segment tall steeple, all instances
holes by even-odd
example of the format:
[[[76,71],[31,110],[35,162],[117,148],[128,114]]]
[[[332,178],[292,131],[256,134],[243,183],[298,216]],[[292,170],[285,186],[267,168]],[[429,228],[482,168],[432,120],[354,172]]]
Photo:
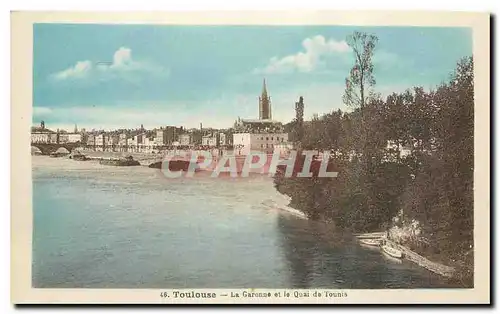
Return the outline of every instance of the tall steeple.
[[[263,84],[262,93],[260,97],[259,98],[259,118],[260,120],[265,119],[271,119],[271,109],[270,98],[268,95],[265,78],[264,77]]]

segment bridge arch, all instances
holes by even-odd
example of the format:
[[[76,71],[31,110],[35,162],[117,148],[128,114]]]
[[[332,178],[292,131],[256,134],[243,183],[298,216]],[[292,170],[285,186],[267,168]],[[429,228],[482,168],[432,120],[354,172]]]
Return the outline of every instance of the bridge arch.
[[[56,149],[55,153],[59,153],[68,154],[72,152],[66,148],[67,147],[62,146],[60,147],[57,149]]]
[[[49,154],[57,151],[62,148],[66,149],[63,152],[67,153],[71,153],[73,150],[82,145],[79,143],[66,143],[62,144],[50,143],[32,143],[31,146],[33,151],[33,147],[38,148],[44,156],[45,155],[49,155]]]
[[[41,150],[41,149],[34,145],[32,145],[31,148],[31,154],[34,155],[39,155],[43,154]]]

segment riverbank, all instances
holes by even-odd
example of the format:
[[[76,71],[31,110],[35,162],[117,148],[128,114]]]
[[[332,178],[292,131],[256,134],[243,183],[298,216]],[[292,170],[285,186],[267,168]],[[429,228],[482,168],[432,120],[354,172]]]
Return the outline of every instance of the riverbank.
[[[267,202],[263,202],[263,205],[268,207],[274,209],[288,213],[296,217],[303,219],[308,219],[308,218],[304,213],[289,206],[284,204],[279,204],[273,201],[269,201]]]
[[[383,239],[386,245],[387,245],[401,251],[403,254],[403,258],[412,262],[432,272],[447,278],[456,278],[456,271],[453,267],[438,263],[430,260],[413,251],[407,247],[390,240],[391,239],[387,239],[385,232],[374,232],[372,233],[361,233],[355,234],[355,237],[359,239],[377,239],[375,238]]]
[[[123,158],[128,156],[132,156],[134,160],[136,160],[143,166],[148,166],[156,162],[163,160],[163,154],[155,154],[127,152],[101,152],[97,151],[79,150],[79,151],[91,159],[103,159],[107,158],[114,159],[118,159]]]
[[[390,246],[399,250],[403,253],[403,258],[412,262],[432,272],[447,278],[456,278],[456,271],[454,267],[449,266],[432,261],[421,255],[413,251],[409,248],[388,239],[387,238],[386,232],[381,231],[381,232],[358,233],[352,234],[358,239],[382,239]],[[303,219],[308,219],[307,215],[303,212],[286,205],[270,204],[265,205],[287,212]]]
[[[417,264],[420,266],[425,268],[444,277],[451,278],[455,277],[455,269],[452,267],[446,265],[431,261],[428,259],[420,255],[406,247],[390,240],[386,239],[386,243],[395,248],[399,250],[403,253],[404,258]]]
[[[454,267],[449,266],[432,261],[421,255],[413,251],[407,247],[390,240],[386,236],[386,232],[381,232],[359,233],[352,234],[358,239],[382,239],[390,246],[399,250],[403,253],[403,258],[416,264],[432,272],[447,278],[456,278],[456,271]],[[303,219],[308,219],[308,217],[302,212],[296,209],[287,206],[275,204],[265,204],[269,206],[292,214]]]

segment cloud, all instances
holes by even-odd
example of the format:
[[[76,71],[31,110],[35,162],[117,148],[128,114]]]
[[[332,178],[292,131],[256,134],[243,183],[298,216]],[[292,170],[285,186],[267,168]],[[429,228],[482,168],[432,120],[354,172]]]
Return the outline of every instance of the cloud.
[[[344,41],[337,41],[333,39],[326,40],[324,36],[318,35],[313,37],[304,39],[302,43],[304,50],[292,55],[289,55],[281,58],[275,57],[271,58],[267,66],[263,68],[254,69],[254,73],[261,74],[286,73],[295,71],[304,72],[310,72],[315,70],[322,63],[322,59],[332,55],[345,53],[351,50],[347,43]]]
[[[97,105],[88,105],[76,104],[70,107],[64,107],[46,106],[51,109],[50,117],[34,114],[33,121],[37,123],[43,119],[49,128],[56,128],[72,130],[75,123],[81,128],[111,130],[121,128],[137,128],[142,124],[148,129],[168,125],[175,125],[189,127],[198,127],[201,122],[204,127],[227,128],[232,127],[235,120],[239,117],[249,119],[258,119],[258,93],[227,93],[213,98],[200,101],[187,101],[139,102],[121,101],[115,104]],[[271,94],[273,119],[287,123],[295,117],[295,104],[299,96],[303,96],[306,104],[305,117],[309,118],[315,113],[326,113],[341,106],[341,94],[343,86],[334,84],[312,84],[299,89],[294,86],[281,90],[270,90]]]
[[[92,62],[87,60],[85,61],[78,61],[75,66],[69,68],[60,72],[54,74],[55,79],[60,80],[64,80],[70,78],[82,78],[88,75],[88,74],[92,68]]]
[[[101,105],[75,105],[71,107],[39,106],[34,107],[33,123],[38,124],[40,120],[44,120],[48,128],[72,130],[75,123],[81,128],[110,130],[122,128],[138,128],[142,124],[148,129],[168,125],[173,125],[198,128],[201,122],[204,127],[225,128],[232,127],[234,122],[238,117],[246,119],[258,119],[258,93],[227,93],[214,98],[201,101],[146,101],[142,102],[122,101],[113,104]],[[344,85],[336,82],[328,83],[313,83],[305,85],[291,85],[285,88],[270,91],[273,119],[285,123],[290,122],[295,116],[295,102],[303,95],[305,105],[304,118],[308,120],[315,114],[321,115],[338,109],[349,110],[342,102],[342,95],[344,91]],[[401,92],[410,86],[402,84],[398,85],[390,85],[376,86],[375,90],[385,97],[393,92]],[[50,116],[47,117],[41,114],[50,112]]]
[[[93,62],[89,60],[79,61],[73,66],[57,73],[53,74],[53,79],[60,81],[72,79],[83,79],[92,77],[101,80],[116,78],[120,77],[127,78],[125,75],[131,72],[138,72],[158,74],[169,74],[163,67],[144,61],[137,61],[132,58],[132,52],[130,48],[125,47],[121,47],[114,53],[112,62]]]
[[[131,63],[132,62],[131,49],[123,47],[120,48],[120,49],[115,52],[113,59],[113,65],[118,67],[121,66],[126,66],[126,65]]]

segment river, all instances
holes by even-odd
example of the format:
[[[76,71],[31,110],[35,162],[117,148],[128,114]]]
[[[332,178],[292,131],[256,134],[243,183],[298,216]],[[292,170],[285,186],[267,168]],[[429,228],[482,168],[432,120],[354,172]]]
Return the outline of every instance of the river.
[[[121,167],[103,166],[94,161],[82,162],[43,156],[33,156],[33,248],[32,283],[35,288],[318,288],[425,288],[449,287],[444,279],[410,262],[402,262],[383,255],[377,250],[361,247],[350,235],[341,233],[328,224],[306,220],[266,205],[272,203],[287,205],[287,199],[274,190],[272,179],[257,174],[248,178],[225,178],[213,179],[209,177],[166,179],[159,170],[142,167]]]

